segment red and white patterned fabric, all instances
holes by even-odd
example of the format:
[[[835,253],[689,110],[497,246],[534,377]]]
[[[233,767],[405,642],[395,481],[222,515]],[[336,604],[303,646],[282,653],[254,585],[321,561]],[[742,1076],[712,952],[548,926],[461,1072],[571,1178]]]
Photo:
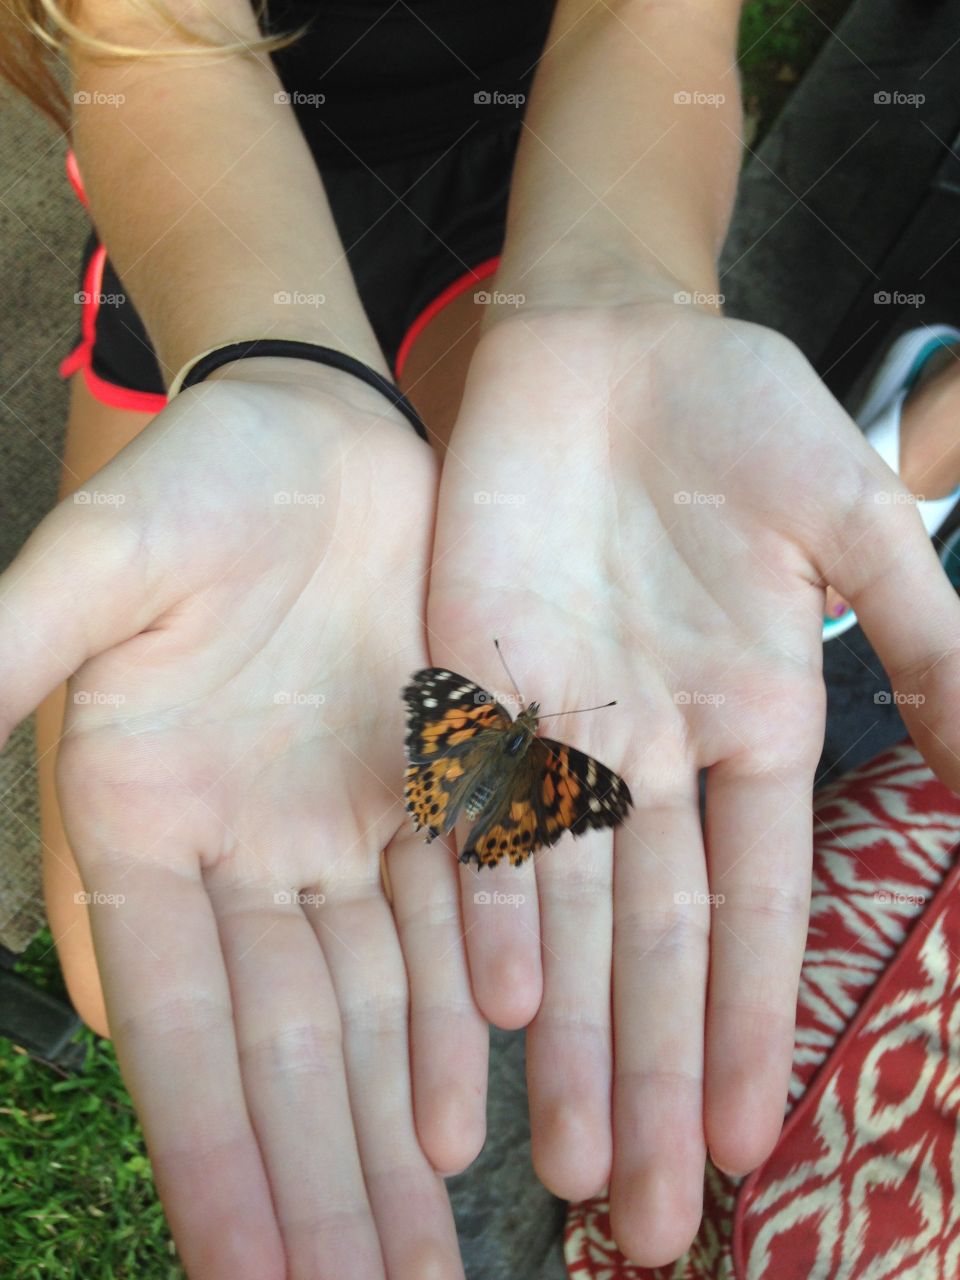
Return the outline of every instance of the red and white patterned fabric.
[[[935,779],[911,743],[902,743],[816,795],[815,844],[811,919],[800,986],[795,1055],[786,1123],[776,1148],[765,1164],[745,1179],[733,1179],[708,1165],[702,1227],[688,1253],[671,1267],[652,1269],[630,1264],[612,1241],[606,1197],[569,1206],[564,1247],[568,1274],[580,1280],[957,1280],[960,1275],[960,987],[960,866],[953,858],[960,842],[960,798]]]

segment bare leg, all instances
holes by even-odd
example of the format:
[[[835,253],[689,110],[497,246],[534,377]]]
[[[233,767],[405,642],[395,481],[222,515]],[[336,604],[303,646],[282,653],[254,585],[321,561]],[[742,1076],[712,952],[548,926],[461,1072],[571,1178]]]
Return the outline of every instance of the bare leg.
[[[409,354],[400,383],[401,390],[408,395],[427,425],[432,443],[441,457],[445,452],[461,401],[468,366],[478,338],[481,307],[474,302],[470,290],[460,294],[435,315],[419,335]]]

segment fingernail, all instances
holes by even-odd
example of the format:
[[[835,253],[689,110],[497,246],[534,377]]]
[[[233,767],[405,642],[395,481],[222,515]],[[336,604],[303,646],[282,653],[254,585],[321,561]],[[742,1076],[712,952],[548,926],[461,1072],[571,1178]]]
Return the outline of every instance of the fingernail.
[[[833,606],[831,613],[834,618],[838,618],[847,612],[848,606],[845,602],[839,602]]]

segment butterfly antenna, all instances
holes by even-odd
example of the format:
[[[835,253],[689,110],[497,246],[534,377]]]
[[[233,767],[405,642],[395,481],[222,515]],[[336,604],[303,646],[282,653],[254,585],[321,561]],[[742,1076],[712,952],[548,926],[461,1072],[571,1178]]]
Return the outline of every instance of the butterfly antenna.
[[[525,705],[525,701],[507,664],[503,656],[498,638],[495,636],[493,641],[499,657],[517,696],[522,706]]]
[[[616,705],[616,699],[607,703],[592,707],[578,709],[571,711],[565,711],[554,713],[549,713],[547,716],[541,715],[537,718],[542,721],[543,719],[556,717],[561,715],[578,714],[587,711],[602,709]]]

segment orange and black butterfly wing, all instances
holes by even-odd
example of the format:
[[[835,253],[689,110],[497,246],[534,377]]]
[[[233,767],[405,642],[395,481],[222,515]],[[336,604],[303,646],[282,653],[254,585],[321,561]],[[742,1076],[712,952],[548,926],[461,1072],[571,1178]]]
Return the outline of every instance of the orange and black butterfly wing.
[[[572,747],[546,738],[534,738],[506,787],[503,800],[480,817],[460,857],[462,861],[475,861],[480,866],[493,866],[506,857],[516,866],[541,848],[555,844],[567,830],[578,836],[588,829],[614,827],[622,822],[633,802],[625,780],[598,761]]]
[[[531,745],[543,763],[539,801],[546,844],[554,844],[567,829],[577,836],[591,828],[616,827],[623,821],[632,804],[632,799],[628,786],[619,775],[595,759],[572,747],[547,738],[537,738]]]
[[[404,793],[406,808],[413,816],[417,830],[426,827],[428,841],[452,829],[463,806],[485,771],[491,746],[512,723],[510,716],[486,690],[461,676],[442,668],[427,668],[416,673],[402,695],[407,705],[406,767]]]

